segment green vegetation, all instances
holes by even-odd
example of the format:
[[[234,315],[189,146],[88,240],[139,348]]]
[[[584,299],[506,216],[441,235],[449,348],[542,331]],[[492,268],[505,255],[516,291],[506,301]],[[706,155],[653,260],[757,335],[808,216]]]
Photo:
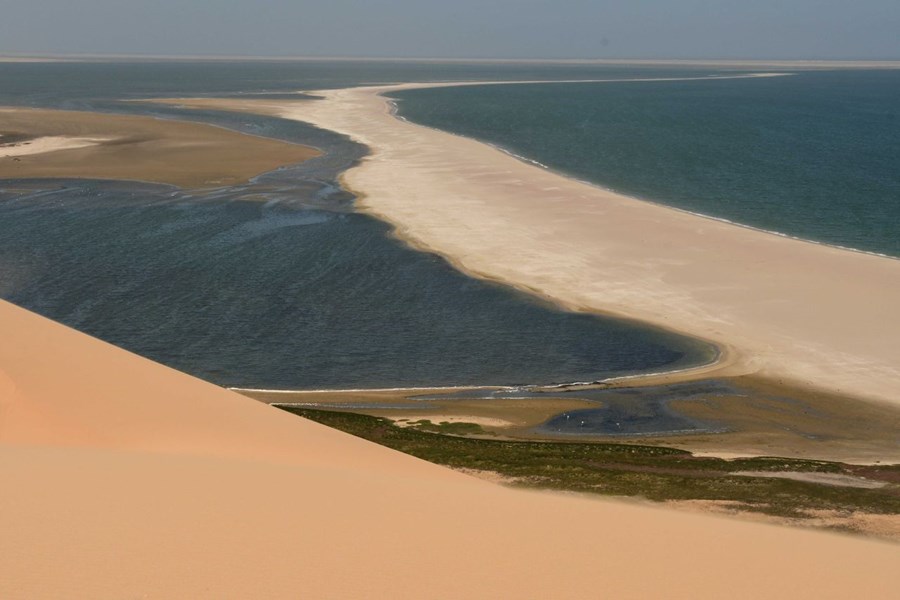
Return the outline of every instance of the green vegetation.
[[[607,443],[529,442],[460,437],[449,433],[483,433],[477,424],[416,422],[414,427],[400,427],[387,419],[358,414],[289,407],[280,407],[287,411],[425,460],[450,467],[494,472],[510,479],[514,485],[620,496],[640,497],[656,501],[675,500],[707,500],[737,502],[741,509],[788,517],[806,517],[808,510],[854,511],[885,514],[900,514],[900,466],[859,467],[840,463],[765,457],[731,460],[693,456],[685,451],[663,447]],[[795,471],[852,475],[887,482],[888,486],[878,489],[866,489],[825,485],[785,479],[732,475],[740,471]]]
[[[434,423],[430,420],[426,419],[415,421],[404,425],[420,431],[460,436],[463,435],[491,435],[486,431],[479,425],[474,423],[462,422],[449,422],[445,421],[438,423]]]

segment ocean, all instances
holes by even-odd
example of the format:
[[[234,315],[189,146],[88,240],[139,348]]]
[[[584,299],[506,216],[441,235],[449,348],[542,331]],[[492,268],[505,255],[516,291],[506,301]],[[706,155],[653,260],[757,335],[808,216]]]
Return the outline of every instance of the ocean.
[[[195,120],[319,147],[325,154],[308,162],[259,177],[247,184],[200,194],[164,186],[126,182],[37,180],[0,182],[0,297],[163,363],[223,385],[292,389],[413,386],[551,384],[682,368],[712,360],[715,350],[702,342],[620,319],[566,312],[510,288],[465,277],[439,257],[410,249],[392,237],[390,226],[353,210],[353,197],[336,184],[338,175],[365,155],[365,148],[335,134],[277,118],[156,107],[119,100],[158,96],[281,95],[303,90],[403,81],[694,77],[729,73],[716,70],[502,64],[304,62],[0,64],[1,104],[134,113]],[[404,118],[485,140],[570,175],[637,196],[767,229],[886,254],[899,255],[897,153],[886,152],[896,140],[896,108],[884,99],[900,80],[893,72],[815,72],[770,79],[643,83],[527,85],[433,89],[397,93]],[[824,140],[830,144],[824,158],[816,154]]]
[[[414,122],[483,140],[559,172],[631,196],[789,236],[900,258],[900,70],[840,70],[836,71],[801,71],[783,77],[690,81],[633,82],[484,86],[411,90],[390,94],[398,100],[399,114]]]
[[[561,383],[680,368],[713,360],[716,351],[705,343],[627,321],[564,311],[510,288],[465,277],[437,256],[412,250],[392,237],[389,225],[353,211],[353,198],[336,184],[337,175],[363,157],[365,148],[336,135],[291,121],[262,116],[173,109],[116,101],[120,98],[198,94],[281,94],[293,89],[364,82],[356,64],[316,77],[292,65],[142,64],[0,65],[8,85],[1,85],[3,103],[149,114],[163,118],[189,118],[256,134],[312,145],[325,151],[322,157],[259,177],[247,184],[199,194],[164,186],[129,182],[38,180],[4,181],[0,187],[0,297],[127,349],[221,385],[291,389],[456,385],[505,385]],[[403,68],[383,76],[387,80],[407,76]],[[418,67],[419,76],[434,75],[434,70]]]

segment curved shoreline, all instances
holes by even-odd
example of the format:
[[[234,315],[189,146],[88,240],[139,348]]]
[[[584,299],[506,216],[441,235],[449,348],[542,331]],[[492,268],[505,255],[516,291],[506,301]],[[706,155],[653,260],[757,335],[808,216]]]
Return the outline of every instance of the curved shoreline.
[[[412,121],[400,114],[399,99],[386,95],[390,90],[381,94],[388,103],[390,114],[400,121],[433,131],[479,142],[511,157],[529,166],[537,167],[564,178],[596,188],[605,192],[691,215],[754,231],[817,245],[900,261],[900,257],[879,252],[797,236],[786,232],[758,227],[726,218],[686,209],[678,206],[609,187],[601,183],[588,180],[555,168],[518,153],[511,149],[479,137],[465,135]],[[406,89],[425,89],[437,87],[462,87],[486,85],[514,85],[582,83],[610,83],[688,81],[707,81],[779,77],[796,75],[792,72],[774,72],[772,73],[755,73],[739,75],[672,78],[621,79],[595,80],[572,80],[459,82],[428,84],[401,84]]]
[[[696,331],[674,328],[655,319],[636,318],[630,313],[613,310],[605,306],[568,304],[544,289],[533,287],[521,281],[495,277],[491,273],[474,270],[461,261],[423,241],[389,214],[371,206],[369,194],[350,184],[353,168],[341,174],[341,183],[358,197],[361,208],[395,226],[395,236],[421,250],[439,253],[461,271],[476,277],[500,282],[548,300],[569,310],[584,311],[650,323],[660,328],[710,344],[717,350],[717,356],[710,362],[676,370],[612,378],[612,381],[622,380],[633,381],[637,386],[649,381],[664,381],[668,383],[706,376],[726,376],[758,374],[764,371],[752,367],[752,357],[747,356],[727,341],[699,335]],[[622,79],[621,80],[454,82],[431,84],[417,83],[372,87],[373,94],[384,101],[388,112],[394,119],[412,126],[482,144],[515,160],[527,168],[537,168],[558,177],[636,202],[760,234],[769,235],[795,242],[894,261],[900,260],[891,256],[809,240],[780,232],[761,229],[713,216],[694,212],[618,192],[598,184],[573,177],[488,142],[412,122],[398,114],[396,100],[385,95],[391,91],[421,88],[490,85],[555,83],[625,83]],[[754,73],[752,74],[716,77],[664,78],[635,79],[631,82],[676,81],[697,81],[788,76],[793,73]],[[820,388],[818,381],[792,381],[804,387]],[[326,101],[331,97],[329,93],[320,91]],[[878,399],[889,401],[896,398],[889,396]],[[298,118],[292,114],[282,114],[288,118]],[[838,391],[831,387],[821,386],[829,391]],[[577,386],[594,382],[575,382]],[[851,395],[858,390],[849,390]]]
[[[424,589],[441,589],[450,597],[560,596],[559,580],[567,582],[565,597],[595,597],[599,563],[605,587],[618,596],[720,598],[739,588],[757,597],[792,598],[797,585],[820,596],[893,598],[885,575],[896,562],[896,547],[890,543],[784,528],[573,495],[527,492],[490,484],[274,409],[141,358],[0,301],[0,319],[7,343],[0,345],[0,440],[5,451],[0,470],[5,485],[0,527],[7,551],[0,553],[0,568],[14,576],[0,578],[0,597],[66,597],[74,588],[95,599],[142,595],[193,598],[232,597],[357,597],[370,595],[398,564],[414,575],[388,580],[390,598],[420,598]],[[562,530],[555,519],[562,513],[581,526]],[[274,500],[301,510],[270,510]],[[651,564],[654,578],[635,576]],[[297,565],[315,565],[314,576]],[[216,568],[197,570],[198,561]],[[199,559],[196,541],[205,543]]]
[[[77,110],[41,109],[26,107],[0,107],[0,132],[14,132],[29,138],[14,145],[3,145],[4,137],[0,136],[0,180],[39,179],[100,179],[152,183],[196,190],[221,188],[244,183],[260,174],[313,158],[322,153],[317,149],[202,122],[166,119],[151,116]]]
[[[415,247],[441,255],[466,274],[507,284],[571,310],[605,314],[644,322],[728,349],[729,360],[713,370],[716,375],[759,374],[775,381],[895,404],[900,401],[900,350],[891,340],[900,339],[900,261],[771,234],[622,195],[526,163],[480,141],[410,123],[394,116],[386,92],[419,87],[455,85],[419,83],[316,91],[322,101],[292,101],[204,99],[178,103],[273,114],[341,133],[369,147],[372,153],[340,177],[343,186],[358,195],[357,207],[395,226],[394,235]]]
[[[551,167],[538,161],[519,154],[503,146],[474,137],[468,139],[474,139],[530,166],[537,167],[562,177],[590,186],[595,187],[605,192],[625,196],[637,201],[666,208],[687,214],[758,232],[777,236],[808,243],[872,256],[900,261],[900,257],[879,252],[841,245],[799,236],[776,230],[762,228],[732,220],[727,218],[690,210],[677,206],[611,188],[597,182],[590,181]],[[459,135],[452,132],[419,124],[409,120],[399,114],[396,104],[392,109],[396,118],[405,122],[454,135]],[[386,96],[389,101],[395,100]],[[468,136],[459,136],[464,138]]]

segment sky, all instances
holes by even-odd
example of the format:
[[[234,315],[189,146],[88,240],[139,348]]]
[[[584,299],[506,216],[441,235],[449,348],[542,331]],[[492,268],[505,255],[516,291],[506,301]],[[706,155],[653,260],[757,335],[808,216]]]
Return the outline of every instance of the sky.
[[[292,0],[0,0],[0,54],[106,54],[401,57],[419,58],[796,59],[900,59],[900,0],[440,0]]]

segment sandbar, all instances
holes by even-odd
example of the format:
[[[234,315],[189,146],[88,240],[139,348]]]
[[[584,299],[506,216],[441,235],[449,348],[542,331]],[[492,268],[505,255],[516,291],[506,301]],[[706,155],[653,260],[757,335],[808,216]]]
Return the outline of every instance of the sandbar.
[[[139,116],[104,114],[89,112],[0,107],[0,179],[25,178],[76,178],[134,180],[169,184],[185,188],[214,188],[242,183],[261,173],[309,159],[320,154],[315,149],[282,141],[245,134],[212,125]]]
[[[103,142],[111,141],[110,138],[77,137],[61,136],[44,136],[13,143],[4,143],[4,138],[0,136],[0,158],[26,156],[56,151],[94,146]]]
[[[489,145],[399,119],[387,95],[396,90],[455,84],[413,84],[315,91],[321,99],[291,101],[207,99],[177,100],[183,105],[261,112],[303,121],[344,134],[370,147],[370,155],[343,176],[342,183],[360,196],[358,207],[395,225],[397,235],[414,245],[443,255],[468,274],[505,283],[549,299],[571,310],[598,312],[634,319],[712,342],[724,351],[716,369],[718,375],[758,375],[773,381],[846,396],[900,405],[900,261],[762,232],[622,195],[527,163]]]

